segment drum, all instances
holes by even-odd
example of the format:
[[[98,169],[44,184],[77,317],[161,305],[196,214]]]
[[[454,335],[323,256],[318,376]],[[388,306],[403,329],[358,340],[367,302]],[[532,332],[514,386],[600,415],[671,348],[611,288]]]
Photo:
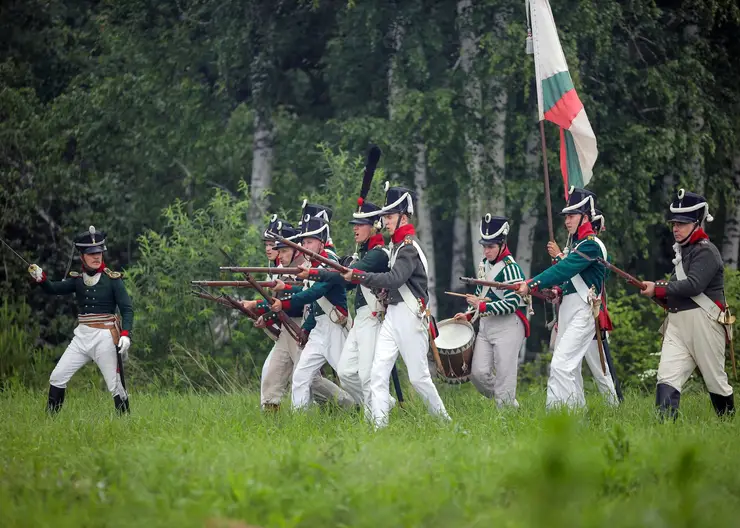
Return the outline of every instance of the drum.
[[[468,321],[459,321],[452,319],[442,320],[437,325],[439,334],[435,341],[444,371],[438,373],[446,383],[459,384],[469,381],[475,338],[475,332],[473,327]]]

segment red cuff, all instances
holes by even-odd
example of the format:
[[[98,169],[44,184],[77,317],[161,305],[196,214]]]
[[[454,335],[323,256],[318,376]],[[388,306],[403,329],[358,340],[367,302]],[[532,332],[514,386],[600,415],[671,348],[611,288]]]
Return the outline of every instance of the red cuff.
[[[340,314],[341,314],[346,317],[348,314],[348,312],[346,308],[339,306],[335,306],[336,310],[340,312]]]
[[[311,268],[309,271],[309,277],[317,277],[319,276],[319,272],[320,270],[315,268]]]
[[[468,312],[470,313],[466,313],[465,315],[468,322],[472,320],[473,314],[472,312]]]
[[[290,300],[286,299],[285,300],[281,300],[282,309],[283,311],[291,309]]]
[[[352,272],[352,284],[360,284],[365,275],[365,271],[363,270],[357,269],[353,269]]]
[[[123,330],[120,332],[120,336],[129,336],[129,331],[127,330]]]
[[[667,291],[668,281],[656,281],[655,286],[654,293],[657,298],[661,299],[665,299],[667,296]]]
[[[483,313],[484,312],[487,310],[487,303],[483,301],[482,300],[479,304],[478,308],[479,312]]]
[[[259,316],[264,314],[267,312],[267,308],[263,305],[264,306],[260,306],[261,303],[257,305],[254,310],[255,314]]]

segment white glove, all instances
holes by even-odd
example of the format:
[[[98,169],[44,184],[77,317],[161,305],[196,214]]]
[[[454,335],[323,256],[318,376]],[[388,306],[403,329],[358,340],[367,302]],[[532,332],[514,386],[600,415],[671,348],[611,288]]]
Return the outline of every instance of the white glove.
[[[119,340],[119,352],[123,361],[128,361],[128,351],[131,345],[131,339],[127,336],[121,336]]]
[[[43,270],[37,264],[33,264],[29,266],[28,271],[31,276],[35,281],[35,282],[39,283],[43,282]]]

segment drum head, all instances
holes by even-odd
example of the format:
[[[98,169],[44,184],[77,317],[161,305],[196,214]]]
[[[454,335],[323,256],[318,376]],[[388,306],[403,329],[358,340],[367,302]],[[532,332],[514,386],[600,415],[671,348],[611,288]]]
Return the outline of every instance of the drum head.
[[[434,340],[438,349],[451,350],[466,346],[470,341],[474,339],[475,334],[473,326],[468,321],[459,321],[452,319],[448,319],[438,323],[439,336]]]

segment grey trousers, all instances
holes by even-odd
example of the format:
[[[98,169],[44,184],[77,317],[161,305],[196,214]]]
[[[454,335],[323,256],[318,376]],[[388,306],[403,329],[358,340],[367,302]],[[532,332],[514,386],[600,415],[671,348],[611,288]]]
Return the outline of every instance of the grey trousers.
[[[499,316],[490,316],[481,319],[479,331],[475,343],[471,369],[471,380],[478,391],[488,398],[494,398],[498,406],[507,405],[518,407],[516,396],[518,358],[520,349],[525,338],[525,331],[523,322],[514,314]]]

